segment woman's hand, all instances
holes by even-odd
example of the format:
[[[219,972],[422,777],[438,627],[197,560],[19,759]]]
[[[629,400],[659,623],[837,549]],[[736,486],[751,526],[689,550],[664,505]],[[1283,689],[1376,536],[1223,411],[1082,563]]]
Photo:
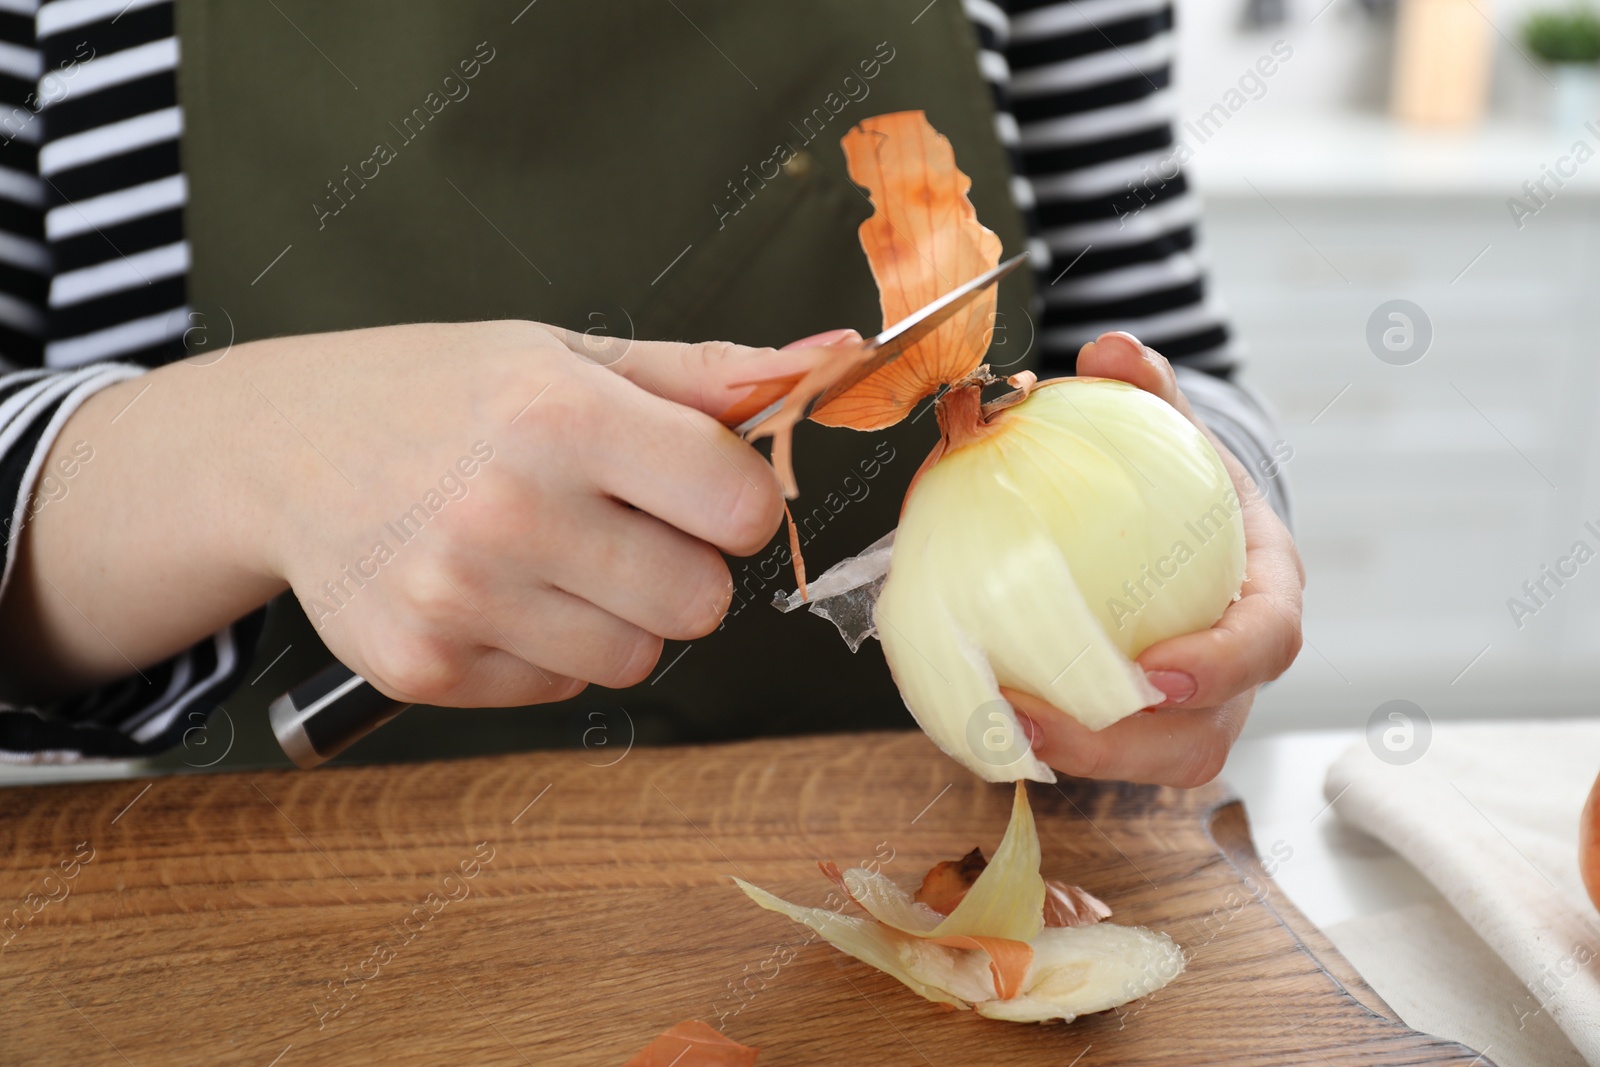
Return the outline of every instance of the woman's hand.
[[[1094,732],[1034,696],[1003,690],[1031,732],[1034,754],[1054,768],[1074,776],[1194,787],[1216,777],[1249,714],[1258,686],[1283,674],[1301,649],[1301,606],[1305,575],[1292,538],[1241,463],[1194,416],[1166,359],[1125,333],[1109,333],[1084,346],[1078,357],[1078,374],[1127,381],[1166,400],[1207,433],[1230,474],[1241,504],[1246,543],[1246,575],[1241,599],[1231,604],[1213,628],[1155,643],[1137,657],[1152,684],[1168,696],[1165,702]]]
[[[64,496],[31,516],[0,614],[0,671],[27,697],[80,690],[164,659],[290,587],[334,654],[392,698],[453,706],[510,706],[567,698],[589,683],[623,687],[647,677],[666,639],[691,639],[716,629],[730,600],[731,577],[719,553],[752,554],[768,541],[782,514],[781,494],[769,464],[716,420],[751,391],[730,382],[801,374],[812,358],[805,352],[607,340],[527,322],[400,326],[253,342],[208,365],[175,364],[96,394],[69,420],[54,449],[65,454],[79,441],[94,449]]]

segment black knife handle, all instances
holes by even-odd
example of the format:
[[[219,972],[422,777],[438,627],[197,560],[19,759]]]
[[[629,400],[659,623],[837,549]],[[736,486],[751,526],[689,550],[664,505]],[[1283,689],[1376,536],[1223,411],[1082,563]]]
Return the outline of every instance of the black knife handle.
[[[389,698],[341,663],[335,663],[275,700],[269,705],[269,717],[273,731],[284,751],[298,767],[309,769],[323,764],[412,705]]]

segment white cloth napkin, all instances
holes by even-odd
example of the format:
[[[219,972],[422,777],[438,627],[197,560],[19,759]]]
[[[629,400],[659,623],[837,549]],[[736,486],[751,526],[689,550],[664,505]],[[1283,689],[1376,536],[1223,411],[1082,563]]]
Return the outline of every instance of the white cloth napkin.
[[[1505,1007],[1513,1026],[1521,1013],[1551,1018],[1592,1067],[1600,1067],[1600,915],[1589,901],[1578,872],[1577,827],[1582,806],[1600,767],[1600,721],[1438,724],[1423,755],[1407,765],[1392,765],[1379,759],[1364,741],[1350,748],[1329,768],[1324,793],[1341,818],[1386,843],[1414,865],[1521,981],[1529,995],[1522,1004]]]

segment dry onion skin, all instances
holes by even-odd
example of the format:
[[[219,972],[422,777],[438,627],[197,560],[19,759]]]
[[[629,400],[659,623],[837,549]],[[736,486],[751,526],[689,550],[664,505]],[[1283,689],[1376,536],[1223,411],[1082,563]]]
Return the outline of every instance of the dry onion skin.
[[[878,287],[885,326],[897,321],[964,282],[998,265],[1001,246],[998,236],[980,224],[968,196],[972,180],[957,167],[951,143],[934,129],[920,110],[869,117],[850,130],[841,141],[851,177],[866,189],[875,211],[857,231]],[[918,402],[977,369],[992,337],[997,294],[993,287],[898,357],[815,411],[810,418],[825,425],[870,431],[892,426],[908,416]],[[805,406],[871,355],[859,348],[836,346],[819,350],[816,363],[801,379],[767,379],[734,383],[755,387],[737,411],[752,413],[777,390],[788,389],[783,410],[751,431],[751,440],[772,437],[772,462],[788,498],[799,495],[792,468],[791,428],[805,416]]]
[[[859,868],[829,872],[869,919],[793,904],[735,877],[737,886],[759,905],[809,927],[839,950],[890,975],[927,1000],[997,1019],[1021,1022],[1070,1021],[1078,1016],[1114,1008],[1162,988],[1183,970],[1184,955],[1170,937],[1145,929],[1089,919],[1072,926],[1047,924],[1053,893],[1040,874],[1039,842],[1024,784],[1018,782],[1009,828],[997,850],[946,916],[877,872]],[[1062,886],[1076,899],[1091,901],[1106,915],[1110,911],[1084,891]],[[929,876],[945,883],[946,874]]]
[[[708,1024],[698,1020],[690,1020],[675,1025],[653,1040],[641,1051],[625,1063],[622,1067],[755,1067],[759,1049],[740,1044],[724,1036]]]

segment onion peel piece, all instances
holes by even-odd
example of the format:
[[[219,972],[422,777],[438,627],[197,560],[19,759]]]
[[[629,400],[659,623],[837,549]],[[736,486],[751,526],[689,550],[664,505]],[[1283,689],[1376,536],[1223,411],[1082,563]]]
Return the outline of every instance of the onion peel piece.
[[[842,873],[842,884],[847,894],[875,920],[905,933],[920,937],[932,937],[945,916],[917,902],[897,884],[879,872],[858,868],[854,868]]]
[[[979,222],[968,195],[972,181],[956,164],[953,147],[918,110],[885,114],[863,120],[841,139],[850,177],[866,190],[875,212],[859,226],[858,235],[879,292],[883,325],[887,327],[999,263],[1002,241]],[[885,428],[903,420],[920,400],[976,371],[992,340],[997,291],[992,287],[897,357],[811,412],[810,418],[821,424],[867,431]],[[806,407],[873,354],[863,344],[830,346],[790,388],[781,409],[749,433],[751,440],[772,437],[772,462],[788,499],[799,495],[792,464],[792,428],[806,417]],[[779,387],[770,380],[735,383],[757,386],[762,395],[776,400]]]
[[[976,847],[959,860],[941,862],[933,866],[925,875],[922,883],[914,895],[916,901],[927,905],[942,915],[948,915],[960,902],[987,864],[980,848]]]
[[[859,238],[878,287],[884,325],[895,323],[960,284],[998,265],[1001,249],[1000,237],[980,224],[968,195],[972,180],[957,167],[953,148],[918,109],[865,118],[841,140],[851,179],[866,189],[875,212],[858,229]],[[919,400],[976,370],[991,340],[996,294],[994,287],[904,352],[898,359],[871,374],[813,413],[813,420],[827,425],[874,431],[901,421]]]
[[[1110,917],[1113,912],[1103,901],[1079,887],[1056,880],[1046,880],[1046,898],[1044,908],[1044,919],[1047,927],[1071,927],[1091,925]]]
[[[998,937],[1029,942],[1043,927],[1044,883],[1039,871],[1041,856],[1037,831],[1024,784],[1019,780],[1015,786],[1011,818],[1004,836],[993,857],[959,904],[933,931],[934,936],[966,935]]]
[[[992,990],[992,981],[986,972],[977,980],[959,981],[958,962],[939,958],[934,953],[953,954],[956,950],[934,945],[876,921],[842,915],[830,910],[793,904],[735,876],[733,882],[758,905],[809,927],[841,951],[893,977],[925,999],[965,1009],[970,1002],[945,984],[957,985],[962,993],[979,1000]]]
[[[988,954],[997,998],[1002,1000],[1011,999],[1019,992],[1033,958],[1033,950],[1028,943],[1009,939],[966,935],[927,938],[934,944],[946,947],[979,950]]]
[[[987,864],[980,849],[975,848],[960,859],[941,862],[930,868],[913,897],[914,901],[927,906],[942,915],[948,915],[960,902]],[[1064,927],[1089,925],[1110,917],[1111,909],[1095,896],[1080,887],[1052,879],[1046,879],[1043,918],[1046,927]],[[837,868],[830,865],[837,884],[848,891]]]
[[[689,1020],[675,1025],[650,1042],[646,1047],[625,1063],[622,1067],[754,1067],[759,1050],[733,1041],[706,1023],[698,1020]]]
[[[949,1009],[975,1008],[982,1015],[1012,1021],[1070,1020],[1080,1014],[1104,1010],[1156,991],[1183,970],[1184,956],[1168,936],[1144,929],[1099,922],[1110,910],[1083,890],[1038,878],[1039,842],[1023,784],[1018,782],[1008,830],[991,863],[982,865],[947,918],[876,870],[857,868],[842,871],[831,861],[818,862],[821,872],[872,917],[864,919],[791,903],[736,877],[733,882],[758,905],[810,927],[836,948],[890,975],[924,998]],[[975,849],[964,860],[936,866],[937,882],[960,885],[983,858]],[[1032,904],[1031,922],[1021,918],[1018,901]],[[1007,930],[1033,930],[1027,939],[1005,935]],[[1055,908],[1072,921],[1047,922]],[[959,913],[967,929],[947,929]]]

